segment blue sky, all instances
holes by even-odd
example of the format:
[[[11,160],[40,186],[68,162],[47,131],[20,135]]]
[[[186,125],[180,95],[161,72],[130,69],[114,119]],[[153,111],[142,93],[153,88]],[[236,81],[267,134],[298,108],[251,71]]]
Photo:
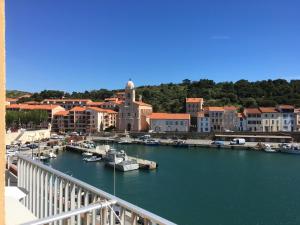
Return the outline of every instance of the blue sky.
[[[6,0],[7,89],[38,91],[45,89],[56,89],[70,91],[80,91],[104,88],[111,89],[123,88],[128,78],[132,78],[136,85],[142,85],[179,82],[186,78],[193,80],[204,78],[212,79],[216,81],[235,81],[241,79],[253,80],[282,78],[291,79],[300,79],[300,0],[197,0],[193,1],[155,0]]]

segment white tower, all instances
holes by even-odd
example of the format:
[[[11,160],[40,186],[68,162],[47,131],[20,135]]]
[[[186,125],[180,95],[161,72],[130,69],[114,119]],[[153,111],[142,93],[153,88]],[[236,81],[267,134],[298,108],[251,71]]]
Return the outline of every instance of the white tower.
[[[130,106],[135,100],[135,91],[134,84],[131,80],[130,78],[125,87],[125,102],[126,106]]]

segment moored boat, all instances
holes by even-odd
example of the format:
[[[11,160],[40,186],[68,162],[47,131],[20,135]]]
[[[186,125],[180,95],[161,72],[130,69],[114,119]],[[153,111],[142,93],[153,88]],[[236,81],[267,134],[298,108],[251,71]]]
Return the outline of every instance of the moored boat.
[[[283,153],[294,154],[300,154],[300,149],[299,145],[295,144],[291,144],[283,143],[284,144],[280,144],[279,147],[280,148],[279,151]]]
[[[112,167],[114,167],[118,170],[125,172],[139,169],[139,164],[134,160],[125,160],[127,161],[123,161],[117,164],[113,162],[109,162],[105,165]]]
[[[92,157],[88,157],[83,159],[84,161],[89,162],[94,162],[101,161],[102,158],[101,157],[93,156]]]
[[[159,145],[159,142],[153,139],[148,139],[144,141],[145,146],[146,145],[149,145],[154,146],[155,145]]]
[[[274,149],[272,149],[271,145],[267,144],[263,144],[262,149],[266,152],[271,153],[278,152]]]
[[[82,153],[82,156],[84,156],[88,157],[93,156],[93,153],[89,152],[86,152]]]

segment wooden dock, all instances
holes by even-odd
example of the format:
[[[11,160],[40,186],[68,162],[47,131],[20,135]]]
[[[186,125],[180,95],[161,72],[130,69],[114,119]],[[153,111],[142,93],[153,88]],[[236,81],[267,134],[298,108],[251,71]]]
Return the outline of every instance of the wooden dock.
[[[108,149],[104,146],[98,146],[95,148],[86,148],[79,146],[71,145],[67,145],[66,148],[67,150],[76,151],[81,153],[86,152],[90,152],[96,155],[98,155],[102,157],[105,156]],[[148,170],[156,169],[158,166],[158,164],[154,161],[147,160],[135,157],[129,156],[127,156],[129,160],[136,160],[139,165],[139,168],[142,169],[150,169]]]

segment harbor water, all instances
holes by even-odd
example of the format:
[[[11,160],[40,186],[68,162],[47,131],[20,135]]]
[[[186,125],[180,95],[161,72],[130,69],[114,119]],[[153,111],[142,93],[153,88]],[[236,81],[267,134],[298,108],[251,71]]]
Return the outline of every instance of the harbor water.
[[[124,173],[116,171],[116,192],[117,196],[179,224],[194,225],[300,225],[300,155],[294,155],[237,150],[226,150],[195,148],[183,148],[167,146],[115,145],[116,149],[124,149],[128,155],[140,157],[158,162],[159,167],[155,170],[138,170]],[[113,169],[104,166],[104,162],[85,163],[80,154],[67,151],[59,154],[57,158],[50,161],[52,167],[82,180],[101,189],[113,194]]]

